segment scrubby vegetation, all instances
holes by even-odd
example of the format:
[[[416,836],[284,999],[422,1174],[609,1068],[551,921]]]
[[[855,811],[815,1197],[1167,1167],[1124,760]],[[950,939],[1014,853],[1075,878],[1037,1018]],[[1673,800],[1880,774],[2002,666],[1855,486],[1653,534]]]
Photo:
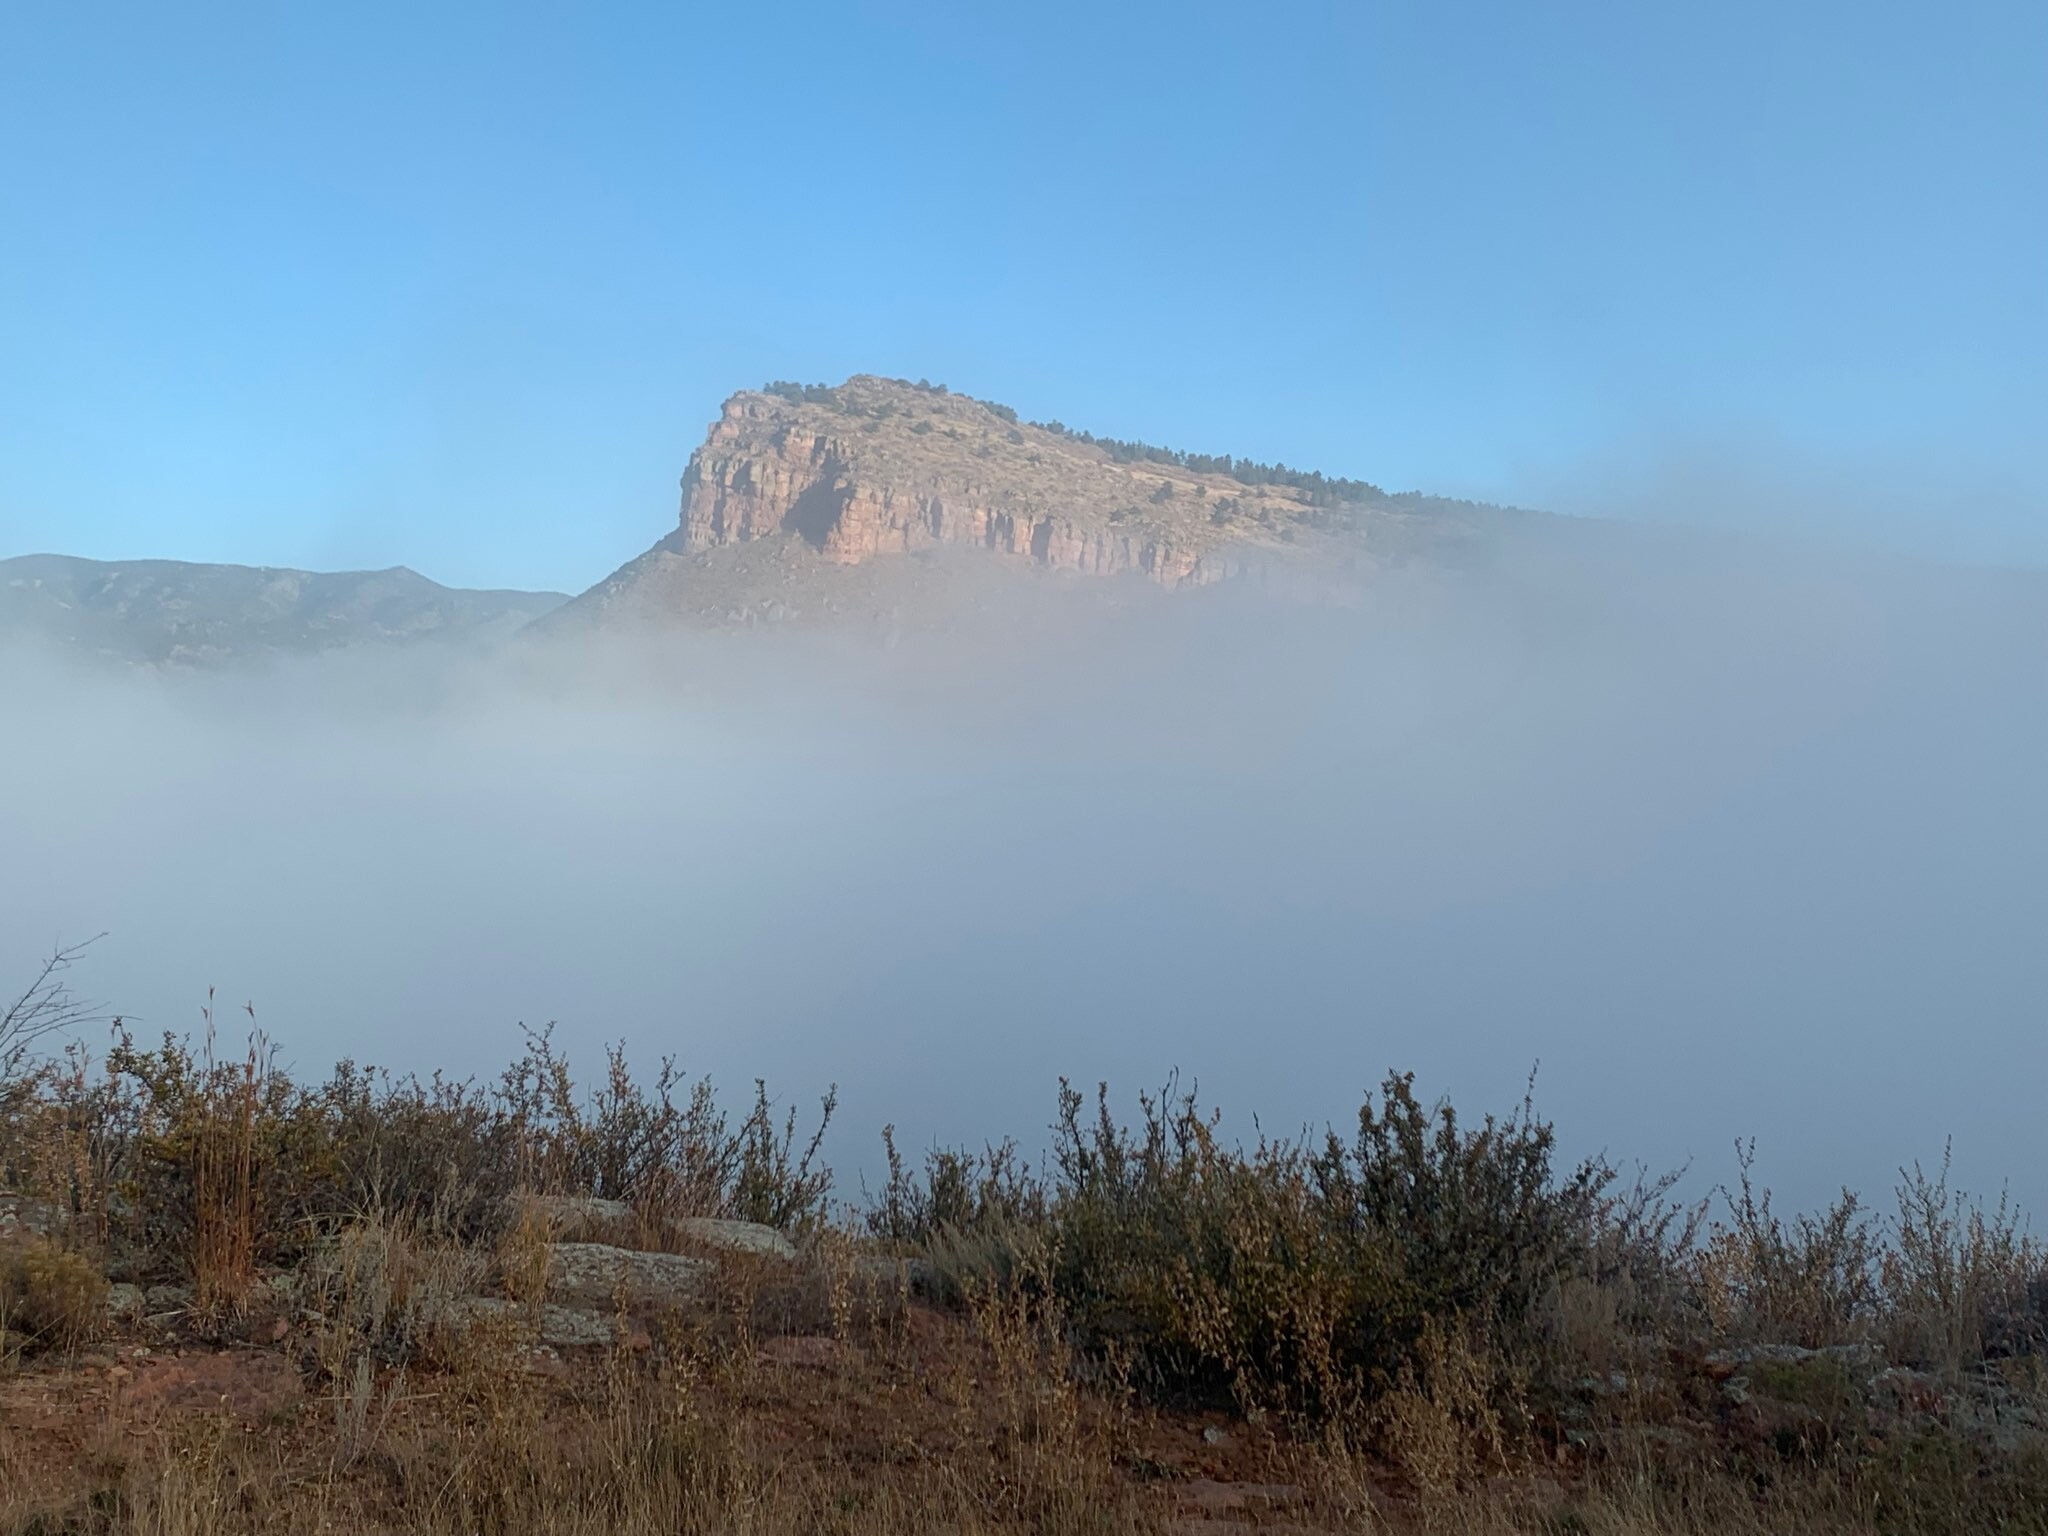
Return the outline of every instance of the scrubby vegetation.
[[[1325,510],[1400,499],[1372,483],[1233,456],[1189,452],[1134,440],[1102,436],[1054,420],[1029,423],[1037,429],[1101,449],[1115,462],[1128,464],[1149,463],[1167,465],[1195,473],[1228,477],[1247,487],[1280,487],[1300,492],[1312,507]],[[845,408],[845,392],[837,386],[776,380],[764,384],[762,392],[795,402]],[[973,401],[1007,425],[1015,427],[1021,418],[1015,408],[992,401]],[[903,387],[938,396],[949,395],[947,386],[920,379],[891,381]],[[877,415],[892,414],[886,403],[872,408]],[[914,424],[912,430],[932,430],[927,423]]]
[[[1564,1166],[1533,1100],[1473,1123],[1391,1074],[1344,1131],[1236,1144],[1195,1095],[1169,1088],[1122,1119],[1111,1096],[1062,1086],[1042,1166],[1011,1144],[906,1156],[889,1133],[881,1188],[839,1201],[818,1152],[831,1098],[807,1122],[757,1089],[740,1117],[667,1062],[643,1078],[615,1053],[585,1091],[544,1032],[492,1084],[401,1078],[343,1063],[324,1082],[294,1083],[259,1040],[223,1059],[208,1036],[141,1047],[118,1028],[106,1056],[14,1054],[0,1098],[0,1531],[358,1529],[479,1531],[880,1530],[1231,1530],[1283,1514],[1299,1528],[1537,1531],[2048,1531],[2048,1261],[2009,1209],[1958,1196],[1944,1172],[1909,1171],[1884,1215],[1848,1195],[1823,1212],[1781,1216],[1741,1150],[1730,1189],[1688,1207],[1667,1178],[1622,1180],[1602,1161]],[[629,1222],[632,1251],[687,1252],[694,1217],[760,1222],[796,1239],[796,1260],[729,1260],[679,1308],[619,1296],[583,1340],[551,1303],[564,1216]],[[270,1359],[269,1435],[239,1438],[189,1416],[153,1438],[35,1453],[9,1405],[31,1393],[45,1422],[71,1397],[120,1417],[101,1377]]]
[[[1347,503],[1379,502],[1388,498],[1384,489],[1365,481],[1293,469],[1284,464],[1272,464],[1229,456],[1193,453],[1138,441],[1099,436],[1055,421],[1032,423],[1043,430],[1100,448],[1118,463],[1162,463],[1197,473],[1225,476],[1249,487],[1280,486],[1302,492],[1314,507],[1332,507]]]
[[[798,403],[832,405],[838,402],[838,391],[833,387],[822,383],[807,385],[785,380],[774,380],[763,385],[763,392]]]
[[[108,1282],[87,1256],[37,1234],[0,1245],[0,1327],[14,1332],[23,1347],[71,1347],[91,1337],[100,1324]]]
[[[295,1265],[366,1214],[455,1242],[488,1243],[496,1239],[513,1196],[520,1191],[573,1192],[634,1201],[650,1210],[736,1218],[804,1231],[825,1221],[832,1177],[817,1156],[834,1104],[829,1095],[805,1139],[793,1108],[778,1121],[762,1083],[748,1112],[734,1125],[705,1080],[687,1085],[668,1061],[643,1083],[615,1051],[596,1090],[580,1091],[546,1031],[528,1035],[524,1051],[494,1083],[399,1077],[343,1060],[322,1083],[298,1084],[280,1070],[260,1035],[232,1060],[218,1057],[210,1029],[198,1047],[173,1035],[146,1049],[120,1027],[103,1062],[77,1049],[10,1084],[0,1135],[0,1185],[54,1201],[124,1280],[192,1283],[203,1301],[232,1304],[263,1271]]]
[[[1691,1209],[1672,1201],[1672,1178],[1621,1184],[1606,1163],[1554,1166],[1555,1133],[1527,1100],[1510,1116],[1464,1125],[1448,1103],[1425,1105],[1407,1075],[1393,1074],[1362,1107],[1352,1136],[1226,1145],[1192,1095],[1140,1098],[1137,1127],[1119,1124],[1104,1091],[1090,1117],[1078,1092],[1063,1087],[1049,1171],[1036,1176],[1008,1145],[978,1154],[937,1150],[914,1172],[890,1143],[891,1178],[865,1219],[874,1235],[939,1256],[955,1291],[1004,1282],[1023,1268],[1019,1253],[1043,1252],[1053,1293],[1092,1346],[1121,1348],[1146,1384],[1168,1396],[1286,1416],[1306,1426],[1360,1430],[1389,1396],[1426,1379],[1448,1329],[1483,1354],[1489,1408],[1537,1436],[1558,1431],[1590,1370],[1718,1349],[1860,1350],[1952,1383],[1988,1366],[2027,1377],[2048,1363],[2048,1257],[2005,1204],[1986,1209],[1949,1190],[1946,1173],[1905,1175],[1892,1219],[1877,1222],[1851,1193],[1821,1214],[1782,1219],[1754,1184],[1746,1151],[1735,1188]]]
[[[1235,481],[1244,492],[1220,497],[1207,510],[1207,526],[1224,530],[1239,522],[1269,531],[1283,543],[1298,543],[1305,528],[1332,533],[1360,532],[1384,517],[1442,518],[1455,526],[1511,514],[1488,504],[1409,491],[1389,492],[1370,482],[1228,455],[1198,453],[1099,435],[1053,420],[1028,423],[1033,429],[1095,448],[1117,464],[1161,466]],[[763,385],[763,392],[796,403],[823,406],[851,418],[864,418],[863,431],[874,432],[880,423],[907,417],[906,431],[917,438],[970,439],[975,413],[989,414],[972,454],[983,459],[996,457],[995,441],[1025,445],[1018,412],[1013,407],[951,392],[946,385],[924,380],[895,379],[876,381],[857,377],[839,386],[778,380]],[[1171,479],[1157,481],[1147,493],[1155,506],[1171,505],[1177,493]],[[1104,508],[1108,521],[1121,525],[1142,511],[1134,505]],[[1042,467],[1042,455],[1031,449],[1022,458],[1031,467]],[[1192,492],[1197,501],[1207,500],[1209,485],[1197,483]]]

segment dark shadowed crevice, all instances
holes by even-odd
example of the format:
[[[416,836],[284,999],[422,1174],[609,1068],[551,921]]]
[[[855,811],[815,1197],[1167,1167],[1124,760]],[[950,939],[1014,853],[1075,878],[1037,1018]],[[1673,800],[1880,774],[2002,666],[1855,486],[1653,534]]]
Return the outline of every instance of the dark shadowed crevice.
[[[849,489],[841,480],[820,478],[802,491],[792,503],[781,523],[782,530],[798,535],[814,548],[823,548],[830,531],[838,522],[848,499]]]

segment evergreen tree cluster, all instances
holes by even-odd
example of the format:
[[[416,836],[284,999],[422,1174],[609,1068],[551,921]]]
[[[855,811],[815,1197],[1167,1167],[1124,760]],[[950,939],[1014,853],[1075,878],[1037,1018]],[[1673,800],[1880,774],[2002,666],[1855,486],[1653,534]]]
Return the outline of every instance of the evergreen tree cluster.
[[[1282,486],[1305,492],[1312,506],[1325,506],[1383,500],[1387,493],[1369,482],[1292,469],[1283,464],[1269,464],[1233,456],[1193,453],[1141,442],[1100,436],[1052,421],[1032,424],[1043,430],[1100,448],[1119,463],[1157,463],[1175,466],[1195,473],[1227,476],[1248,487]]]
[[[798,403],[833,405],[839,402],[836,388],[822,383],[807,385],[785,380],[773,380],[763,386],[763,392]]]

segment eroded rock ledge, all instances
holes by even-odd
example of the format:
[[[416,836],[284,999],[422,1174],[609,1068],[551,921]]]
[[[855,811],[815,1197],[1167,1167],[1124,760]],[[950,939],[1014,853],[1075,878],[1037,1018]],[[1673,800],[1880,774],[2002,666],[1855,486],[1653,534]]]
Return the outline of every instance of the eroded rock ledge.
[[[1116,464],[1096,448],[1039,429],[1012,424],[983,403],[863,377],[848,381],[829,408],[749,391],[734,395],[684,473],[676,548],[688,553],[780,534],[798,534],[830,560],[845,564],[945,545],[978,546],[1054,569],[1093,575],[1136,574],[1167,587],[1205,584],[1242,569],[1255,544],[1285,545],[1281,533],[1300,510],[1289,497],[1252,495],[1235,483],[1166,466]]]

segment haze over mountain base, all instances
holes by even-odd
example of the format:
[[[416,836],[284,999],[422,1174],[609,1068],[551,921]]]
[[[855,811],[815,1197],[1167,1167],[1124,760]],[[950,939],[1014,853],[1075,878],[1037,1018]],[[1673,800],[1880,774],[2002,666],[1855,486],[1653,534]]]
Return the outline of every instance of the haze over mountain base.
[[[106,677],[45,658],[0,672],[0,704],[36,741],[0,766],[0,847],[35,879],[0,884],[1,969],[18,973],[49,939],[111,930],[79,980],[146,1030],[191,1028],[210,984],[311,1063],[344,1053],[405,1068],[494,1071],[527,1024],[552,1020],[581,1060],[606,1040],[793,1097],[844,1086],[837,1165],[870,1168],[883,1118],[912,1146],[1011,1131],[1033,1149],[1056,1076],[1148,1089],[1175,1066],[1276,1127],[1344,1117],[1390,1064],[1471,1104],[1504,1105],[1540,1058],[1540,1102],[1570,1133],[1659,1166],[1695,1160],[1697,1189],[1731,1175],[1730,1138],[1751,1133],[1786,1200],[1818,1199],[1845,1178],[1872,1189],[1955,1134],[1960,1181],[2044,1203],[2030,1131],[2048,1059],[2038,1018],[2048,964],[2033,936],[2048,817],[2033,780],[2048,741],[2041,585],[2026,577],[1795,556],[1701,539],[1505,538],[1479,568],[1404,567],[1355,607],[1280,601],[1239,584],[1070,607],[1076,583],[1032,578],[938,629],[786,625],[549,637],[490,657],[371,650],[199,675]]]

